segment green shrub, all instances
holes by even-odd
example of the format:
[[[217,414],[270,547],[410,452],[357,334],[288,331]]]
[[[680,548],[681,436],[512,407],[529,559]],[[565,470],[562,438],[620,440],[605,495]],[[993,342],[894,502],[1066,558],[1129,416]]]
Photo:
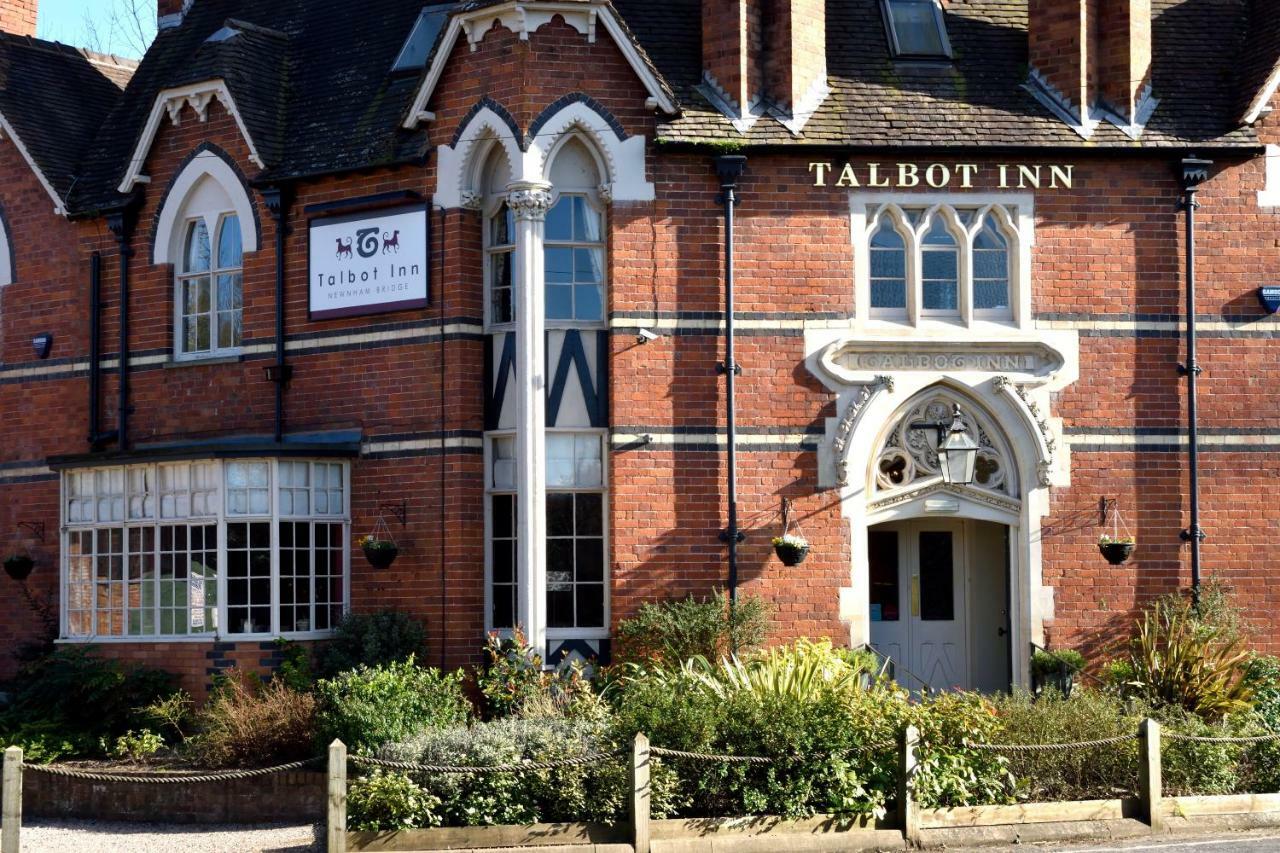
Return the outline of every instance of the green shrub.
[[[422,789],[406,774],[375,769],[369,775],[352,778],[348,791],[348,804],[351,828],[358,831],[385,831],[439,826],[440,820],[438,810],[441,804],[438,798]]]
[[[275,642],[283,658],[274,676],[292,689],[303,692],[313,689],[315,681],[310,653],[306,647],[292,641],[279,638]]]
[[[1270,656],[1254,655],[1245,666],[1243,680],[1252,693],[1253,710],[1261,724],[1271,731],[1280,732],[1280,658]]]
[[[1205,621],[1189,601],[1176,597],[1166,597],[1155,602],[1138,620],[1135,634],[1125,658],[1129,666],[1129,679],[1124,686],[1127,694],[1139,696],[1157,707],[1181,707],[1209,721],[1219,720],[1230,714],[1249,710],[1252,689],[1242,676],[1250,658],[1238,629],[1219,621]]]
[[[1049,651],[1038,649],[1032,655],[1030,664],[1031,672],[1037,676],[1056,675],[1063,670],[1073,673],[1082,671],[1085,666],[1085,659],[1080,652],[1068,649]]]
[[[115,758],[136,762],[140,761],[155,754],[165,747],[165,741],[160,735],[147,729],[143,729],[137,732],[130,731],[115,740],[111,753]]]
[[[536,822],[574,821],[613,822],[625,815],[628,772],[624,759],[612,759],[550,770],[476,774],[426,774],[416,780],[425,792],[441,801],[440,812],[445,823],[453,825],[526,824]],[[425,731],[404,743],[388,745],[379,752],[382,758],[422,763],[485,766],[579,758],[613,751],[616,747],[606,722],[582,719],[526,719],[508,718],[466,727]]]
[[[329,677],[361,665],[372,667],[406,660],[411,657],[426,658],[426,631],[422,623],[405,614],[394,611],[385,611],[373,614],[348,614],[336,627],[334,638],[318,648],[315,654],[315,668],[322,677]]]
[[[191,724],[193,705],[192,697],[185,690],[179,690],[165,698],[159,699],[140,710],[141,714],[163,730],[171,730],[176,742],[185,741]]]
[[[729,607],[727,595],[721,591],[699,600],[691,595],[683,600],[643,604],[634,616],[619,623],[616,636],[617,657],[620,661],[675,666],[690,658],[699,657],[715,661],[736,651],[740,657],[761,646],[768,633],[770,610],[762,599],[752,596],[740,597],[733,608]]]
[[[1141,708],[1129,709],[1126,702],[1114,694],[1076,688],[1068,700],[1051,688],[1036,699],[1024,691],[992,697],[998,728],[993,737],[1001,743],[1020,744],[1070,743],[1130,735],[1137,731],[1144,714]],[[1138,743],[1136,739],[1121,744],[1098,748],[1044,752],[1015,752],[1009,754],[1009,768],[1015,783],[1014,794],[1019,801],[1065,801],[1089,799],[1105,799],[1135,795],[1138,776]]]
[[[496,719],[510,716],[535,717],[585,716],[598,718],[608,711],[579,662],[569,662],[551,670],[544,669],[541,656],[526,643],[523,632],[518,627],[510,638],[503,638],[494,632],[487,637],[484,651],[486,664],[477,675],[477,686],[484,699],[487,719]]]
[[[410,738],[424,729],[464,725],[470,716],[470,705],[463,692],[463,672],[444,674],[436,670],[418,667],[411,655],[407,660],[370,668],[363,666],[316,684],[318,703],[317,727],[323,744],[339,738],[354,752],[369,754],[386,743]]]
[[[225,677],[195,719],[201,734],[188,742],[196,757],[210,767],[257,767],[306,759],[316,754],[316,699],[312,694],[295,691],[280,681],[253,679],[233,670]]]
[[[984,697],[972,693],[948,692],[937,694],[909,707],[906,719],[920,731],[919,768],[916,780],[915,796],[923,807],[934,808],[1008,802],[1013,781],[1006,757],[995,752],[968,748],[967,743],[993,743],[998,729],[995,707]]]
[[[20,746],[24,742],[35,751],[56,757],[102,754],[102,742],[109,744],[117,737],[145,722],[138,709],[172,692],[172,676],[160,670],[141,667],[126,668],[118,661],[95,656],[91,647],[65,646],[24,666],[14,684],[13,700],[0,718],[0,732]]]

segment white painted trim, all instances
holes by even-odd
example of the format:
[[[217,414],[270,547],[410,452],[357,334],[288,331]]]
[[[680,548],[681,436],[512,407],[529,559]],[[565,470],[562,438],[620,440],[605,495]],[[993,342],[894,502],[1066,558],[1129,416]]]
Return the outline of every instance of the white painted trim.
[[[1265,162],[1265,187],[1257,193],[1257,204],[1261,207],[1280,207],[1280,145],[1266,145]]]
[[[1270,103],[1280,88],[1280,63],[1278,63],[1271,73],[1243,119],[1243,124],[1252,125],[1269,112]]]
[[[523,174],[524,153],[505,121],[491,108],[483,107],[465,126],[455,146],[442,145],[436,149],[437,163],[437,185],[434,199],[436,204],[446,209],[469,206],[485,196],[484,169],[493,145],[499,145],[503,149],[513,180]]]
[[[200,211],[187,209],[188,199],[199,182],[207,177],[219,185],[231,201],[233,210],[239,218],[243,251],[247,253],[258,251],[258,235],[253,205],[238,175],[223,159],[213,152],[206,150],[193,158],[176,178],[161,209],[154,236],[152,264],[175,264],[181,256],[181,244],[185,223],[196,216],[205,218],[211,241],[215,238],[219,216],[229,211]]]
[[[0,287],[12,284],[14,279],[14,259],[11,254],[11,244],[10,237],[6,230],[4,219],[0,217]]]
[[[602,25],[659,109],[670,115],[677,112],[676,106],[666,93],[661,81],[637,50],[605,0],[579,0],[575,2],[540,2],[534,5],[526,0],[511,0],[500,5],[460,12],[453,16],[437,49],[430,67],[403,122],[404,129],[415,129],[432,115],[427,108],[460,36],[466,35],[470,48],[474,51],[495,22],[517,34],[523,40],[528,40],[529,34],[558,14],[594,44],[598,27]]]
[[[250,161],[261,169],[267,168],[224,80],[216,79],[181,87],[164,90],[157,94],[154,105],[134,150],[124,177],[117,190],[122,193],[130,192],[136,184],[149,182],[149,178],[141,173],[165,114],[176,126],[180,121],[183,110],[189,106],[195,111],[200,121],[206,121],[208,105],[215,97],[234,119],[250,151]]]
[[[54,202],[54,215],[65,216],[67,212],[64,200],[60,197],[34,160],[29,151],[4,115],[0,113],[0,140],[7,138],[12,141],[19,153],[32,170],[45,190]]]

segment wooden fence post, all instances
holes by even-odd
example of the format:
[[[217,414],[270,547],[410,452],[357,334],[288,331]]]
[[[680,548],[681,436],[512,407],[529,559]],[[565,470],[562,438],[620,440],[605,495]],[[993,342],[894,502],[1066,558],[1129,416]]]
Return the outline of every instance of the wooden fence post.
[[[1144,720],[1140,727],[1139,770],[1139,784],[1143,815],[1154,833],[1163,831],[1164,821],[1162,810],[1162,783],[1161,728],[1159,722],[1149,718]]]
[[[329,748],[328,764],[327,853],[346,853],[347,813],[347,748],[341,740],[334,739]]]
[[[22,816],[22,790],[23,750],[18,747],[10,747],[4,751],[2,782],[0,782],[0,798],[3,802],[0,818],[0,853],[20,853],[20,835]]]
[[[916,752],[919,740],[919,730],[913,725],[909,725],[900,736],[898,802],[898,807],[902,830],[905,838],[910,845],[918,845],[920,840],[919,819],[913,797],[914,777],[918,768],[918,760]]]
[[[650,836],[649,827],[651,811],[650,764],[650,746],[648,738],[640,732],[634,739],[631,766],[631,779],[632,799],[631,806],[632,828],[632,838],[634,853],[650,853]]]

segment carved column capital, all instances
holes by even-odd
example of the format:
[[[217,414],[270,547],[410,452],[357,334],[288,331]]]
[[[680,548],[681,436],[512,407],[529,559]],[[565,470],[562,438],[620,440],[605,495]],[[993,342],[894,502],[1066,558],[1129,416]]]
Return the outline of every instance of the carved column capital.
[[[528,221],[543,221],[552,204],[551,185],[540,181],[518,181],[508,185],[507,202],[517,220]]]

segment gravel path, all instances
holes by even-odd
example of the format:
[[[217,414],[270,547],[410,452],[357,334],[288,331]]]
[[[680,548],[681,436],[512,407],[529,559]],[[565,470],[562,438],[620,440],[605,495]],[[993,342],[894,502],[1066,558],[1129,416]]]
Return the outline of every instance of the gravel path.
[[[73,821],[32,821],[22,826],[22,853],[186,853],[320,853],[323,847],[323,831],[317,826],[256,827],[250,826],[204,826]]]

